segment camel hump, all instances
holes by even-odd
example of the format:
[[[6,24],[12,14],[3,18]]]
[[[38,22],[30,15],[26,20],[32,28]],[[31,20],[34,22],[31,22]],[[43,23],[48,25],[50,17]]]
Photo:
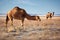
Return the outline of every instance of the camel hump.
[[[23,9],[17,6],[16,6],[12,9],[21,10]]]
[[[16,8],[20,8],[17,6],[13,7]]]
[[[18,8],[16,9],[21,9],[17,6],[16,5],[13,9]]]

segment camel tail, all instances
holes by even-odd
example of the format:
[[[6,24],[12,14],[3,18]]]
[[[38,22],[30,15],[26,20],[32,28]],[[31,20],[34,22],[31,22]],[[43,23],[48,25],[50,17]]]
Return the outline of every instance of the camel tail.
[[[6,17],[6,26],[7,28],[7,24],[9,20],[8,15]]]

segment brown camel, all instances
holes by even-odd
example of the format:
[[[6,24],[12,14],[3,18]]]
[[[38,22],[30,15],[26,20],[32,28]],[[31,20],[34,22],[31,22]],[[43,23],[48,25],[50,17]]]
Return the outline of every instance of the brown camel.
[[[54,16],[54,12],[52,13],[48,12],[47,16],[46,14],[46,19],[50,18],[50,19]]]
[[[26,18],[30,20],[37,20],[41,21],[40,17],[38,16],[32,16],[28,14],[27,13],[24,9],[20,8],[17,6],[15,7],[7,13],[6,20],[6,28],[9,20],[11,21],[11,25],[13,25],[13,19],[18,19],[22,21],[22,27],[24,24],[24,19]]]

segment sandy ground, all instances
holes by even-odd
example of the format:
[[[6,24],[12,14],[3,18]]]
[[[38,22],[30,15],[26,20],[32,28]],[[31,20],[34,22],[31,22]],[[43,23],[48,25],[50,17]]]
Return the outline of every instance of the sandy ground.
[[[24,30],[23,27],[21,25],[21,20],[16,20],[15,18],[13,24],[14,24],[13,28],[10,24],[10,20],[8,24],[8,29],[6,29],[5,24],[5,17],[3,16],[4,17],[0,16],[0,40],[60,40],[60,17],[58,16],[53,17],[52,19],[48,19],[48,20],[43,16],[41,16],[41,21],[40,22],[38,21],[29,20],[25,19],[24,24]],[[12,32],[6,32],[6,30],[10,30]]]

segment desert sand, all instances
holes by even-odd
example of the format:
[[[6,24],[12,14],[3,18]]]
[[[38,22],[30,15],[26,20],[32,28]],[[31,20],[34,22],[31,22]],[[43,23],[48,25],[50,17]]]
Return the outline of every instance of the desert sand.
[[[51,19],[46,20],[48,19],[44,18],[46,17],[44,16],[39,17],[41,18],[41,21],[39,21],[29,20],[25,19],[23,28],[21,25],[21,20],[14,19],[13,24],[13,26],[10,25],[10,20],[8,24],[8,29],[5,27],[5,18],[7,17],[3,16],[0,16],[0,40],[60,40],[60,16],[55,16]],[[8,30],[11,32],[6,32],[6,30]]]

